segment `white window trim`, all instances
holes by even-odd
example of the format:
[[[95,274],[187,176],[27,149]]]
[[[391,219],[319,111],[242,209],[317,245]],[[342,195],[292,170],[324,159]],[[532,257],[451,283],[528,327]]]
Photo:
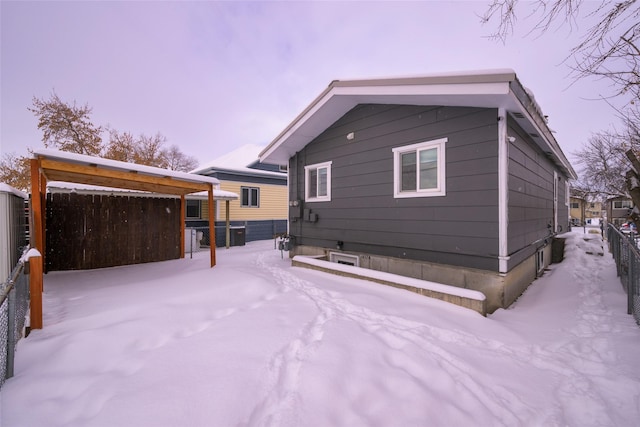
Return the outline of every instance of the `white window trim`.
[[[327,162],[320,163],[304,166],[305,172],[304,181],[305,189],[305,202],[318,202],[331,201],[331,170],[332,160]],[[309,171],[315,169],[319,169],[322,168],[327,168],[327,193],[325,196],[309,197],[309,184],[308,179],[309,175]]]
[[[445,180],[446,174],[446,166],[445,147],[448,137],[435,140],[427,141],[406,146],[398,147],[392,149],[394,157],[394,198],[406,198],[425,197],[446,196],[446,184]],[[430,189],[422,190],[418,189],[410,192],[406,191],[401,191],[401,169],[400,165],[401,161],[400,155],[405,153],[434,147],[437,148],[438,187],[434,189]]]
[[[359,268],[359,257],[356,255],[352,255],[343,253],[335,252],[330,252],[329,257],[330,262],[337,263],[341,263],[354,266]]]
[[[260,187],[242,186],[241,185],[240,204],[241,208],[248,208],[255,209],[260,208]],[[251,201],[252,199],[251,194],[252,190],[256,190],[256,195],[257,199],[256,201],[256,205],[248,204],[243,204],[242,195],[242,191],[246,188],[249,192],[249,199],[246,201]]]

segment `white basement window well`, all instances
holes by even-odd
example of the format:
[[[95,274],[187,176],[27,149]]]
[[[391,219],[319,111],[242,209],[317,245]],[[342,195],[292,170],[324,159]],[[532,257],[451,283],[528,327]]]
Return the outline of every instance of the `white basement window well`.
[[[445,173],[445,145],[448,138],[439,139],[400,147],[393,148],[394,162],[394,198],[402,198],[446,196]]]
[[[305,166],[305,201],[310,202],[331,201],[331,169],[332,161]]]
[[[329,262],[331,262],[359,267],[359,260],[358,256],[335,252],[330,252]]]

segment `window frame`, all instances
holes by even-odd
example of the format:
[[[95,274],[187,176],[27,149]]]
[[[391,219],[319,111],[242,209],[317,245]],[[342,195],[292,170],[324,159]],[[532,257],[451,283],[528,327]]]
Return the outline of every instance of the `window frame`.
[[[330,161],[304,166],[304,174],[305,202],[318,202],[331,201],[331,177],[332,161]],[[316,196],[310,196],[310,172],[319,170],[320,169],[326,169],[327,171],[326,175],[327,179],[326,188],[326,195],[318,196],[318,187],[320,174],[317,174],[315,185],[316,187]]]
[[[632,201],[628,200],[616,200],[614,201],[613,202],[613,209],[628,209],[632,208]],[[618,203],[621,205],[618,207],[616,207],[616,203]],[[625,206],[623,205],[627,204],[630,206]]]
[[[260,208],[260,187],[241,186],[240,193],[240,204],[241,208]],[[248,190],[248,198],[247,203],[245,203],[244,196],[244,190]],[[252,195],[255,189],[256,197],[255,204],[252,204],[253,199]]]
[[[198,199],[186,199],[185,202],[185,219],[188,220],[195,220],[202,219],[202,201]],[[190,216],[189,214],[190,208],[189,204],[191,204],[192,209],[196,207],[197,205],[198,212],[197,216]]]
[[[446,196],[446,144],[449,138],[438,138],[440,139],[431,140],[409,145],[392,148],[393,155],[394,198],[438,197],[439,196]],[[420,174],[417,165],[417,158],[420,151],[428,150],[433,148],[437,149],[436,160],[437,173],[436,171],[437,185],[435,188],[423,189],[419,189]],[[402,191],[402,155],[412,152],[416,152],[416,189],[411,191]]]

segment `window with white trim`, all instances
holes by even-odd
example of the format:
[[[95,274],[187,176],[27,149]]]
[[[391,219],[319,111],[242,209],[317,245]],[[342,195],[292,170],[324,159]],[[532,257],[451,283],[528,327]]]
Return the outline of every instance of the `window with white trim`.
[[[332,162],[326,162],[317,164],[305,166],[305,200],[308,202],[331,201],[331,168]]]
[[[447,138],[433,140],[392,149],[394,157],[394,198],[446,196],[445,175],[445,146]]]
[[[259,188],[255,187],[241,187],[241,207],[259,207]]]
[[[615,200],[617,201],[613,201],[613,208],[616,209],[631,208],[632,206],[632,204],[630,200]]]

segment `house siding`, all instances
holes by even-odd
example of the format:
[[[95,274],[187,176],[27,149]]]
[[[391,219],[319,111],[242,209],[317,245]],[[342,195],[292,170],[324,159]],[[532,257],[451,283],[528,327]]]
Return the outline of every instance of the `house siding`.
[[[290,233],[295,236],[296,244],[334,248],[337,241],[344,241],[344,251],[361,251],[377,255],[462,266],[497,271],[498,239],[497,110],[459,107],[378,105],[367,104],[355,107],[293,157],[290,163],[290,199],[302,201],[302,208],[319,215],[316,223],[296,219],[290,223]],[[393,198],[393,148],[431,140],[448,137],[446,145],[446,197]],[[304,203],[304,166],[332,160],[332,201]],[[352,140],[345,138],[351,131],[355,134]]]
[[[221,182],[220,189],[238,194],[240,199],[231,201],[229,207],[231,220],[236,221],[270,220],[275,219],[281,219],[286,220],[288,213],[287,187],[284,185],[270,185],[262,184],[258,185],[251,182]],[[252,187],[260,189],[259,203],[259,207],[241,207],[241,188],[243,187]],[[217,211],[216,220],[226,220],[226,212],[224,207],[224,203],[217,203]]]
[[[508,128],[509,135],[516,137],[515,141],[509,143],[508,190],[508,238],[509,270],[534,254],[541,248],[548,244],[554,233],[553,227],[554,221],[554,180],[557,175],[557,215],[556,232],[563,232],[569,230],[569,208],[567,204],[566,183],[567,176],[562,174],[540,149],[531,141],[531,137],[514,122],[510,122]]]

